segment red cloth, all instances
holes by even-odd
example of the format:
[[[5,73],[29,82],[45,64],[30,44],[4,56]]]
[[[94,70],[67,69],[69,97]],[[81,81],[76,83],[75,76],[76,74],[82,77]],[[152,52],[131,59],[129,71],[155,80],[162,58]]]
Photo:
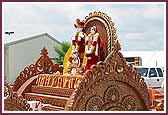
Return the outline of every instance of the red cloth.
[[[83,61],[83,56],[85,48],[85,42],[84,38],[81,38],[80,42],[78,39],[79,33],[78,31],[75,37],[75,40],[72,40],[72,45],[79,46],[79,50],[78,50],[80,61],[81,64]],[[84,34],[84,33],[83,32],[83,34]]]
[[[93,54],[91,54],[91,59],[89,59],[88,58],[87,63],[85,67],[84,72],[85,72],[90,69],[90,68],[93,64],[97,64],[98,60],[98,56],[96,56]]]
[[[97,42],[96,41],[92,41],[92,45],[95,46],[96,46],[96,45],[98,42],[98,56],[95,55],[95,52],[94,52],[90,54],[86,54],[86,57],[91,57],[91,59],[87,59],[87,63],[85,67],[84,72],[85,72],[90,69],[90,68],[93,64],[97,64],[98,60],[99,62],[100,55],[102,51],[103,47],[103,42],[99,37]],[[86,41],[86,46],[88,42],[89,41]],[[93,39],[92,38],[92,40],[93,40]]]

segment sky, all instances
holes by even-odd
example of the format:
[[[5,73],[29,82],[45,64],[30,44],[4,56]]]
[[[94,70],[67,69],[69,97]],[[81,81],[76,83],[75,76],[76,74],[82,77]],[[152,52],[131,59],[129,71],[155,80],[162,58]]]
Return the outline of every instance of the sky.
[[[164,9],[165,5],[160,3],[156,4],[151,3],[149,4],[138,4],[136,3],[132,4],[128,4],[100,3],[97,4],[95,3],[90,4],[86,3],[67,3],[69,4],[61,3],[36,3],[38,4],[32,3],[17,3],[11,4],[3,3],[3,32],[10,31],[14,31],[14,34],[9,36],[4,34],[3,38],[5,43],[18,40],[23,38],[40,34],[47,33],[52,36],[59,41],[71,41],[72,36],[75,31],[74,24],[76,19],[78,18],[82,20],[91,12],[96,11],[101,11],[105,13],[112,18],[112,20],[115,24],[117,31],[118,38],[121,45],[123,51],[164,51],[164,16],[165,12]]]

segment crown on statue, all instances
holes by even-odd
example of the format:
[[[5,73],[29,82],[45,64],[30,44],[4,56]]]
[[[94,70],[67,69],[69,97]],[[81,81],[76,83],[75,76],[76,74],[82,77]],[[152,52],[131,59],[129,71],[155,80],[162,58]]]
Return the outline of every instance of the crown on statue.
[[[74,25],[76,29],[78,27],[83,28],[85,24],[84,21],[80,21],[80,19],[76,19],[76,21]]]

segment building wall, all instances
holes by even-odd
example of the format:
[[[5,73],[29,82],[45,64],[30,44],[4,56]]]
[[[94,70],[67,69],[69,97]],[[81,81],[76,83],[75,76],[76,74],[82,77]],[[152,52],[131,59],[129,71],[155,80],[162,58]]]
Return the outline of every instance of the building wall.
[[[13,84],[16,78],[23,69],[27,66],[31,64],[34,64],[40,55],[40,52],[43,47],[45,47],[47,49],[49,57],[53,57],[57,55],[55,52],[53,47],[57,45],[58,43],[54,41],[46,36],[42,36],[44,37],[41,37],[30,40],[20,43],[9,46],[8,61],[9,66],[7,66],[8,68],[8,72],[6,76],[7,76],[7,81],[11,84]]]
[[[6,81],[8,76],[9,71],[8,73],[9,70],[8,67],[9,69],[9,47],[4,47],[4,69],[5,77],[3,74],[4,78],[5,82]]]

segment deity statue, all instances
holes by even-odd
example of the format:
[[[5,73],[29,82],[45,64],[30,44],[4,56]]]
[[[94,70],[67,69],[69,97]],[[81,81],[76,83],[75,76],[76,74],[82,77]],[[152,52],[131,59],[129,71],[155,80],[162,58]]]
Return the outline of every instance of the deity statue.
[[[80,19],[77,19],[74,25],[76,29],[76,31],[73,35],[72,38],[72,42],[70,47],[65,57],[64,58],[64,73],[68,73],[67,72],[72,74],[77,73],[75,74],[80,73],[78,74],[82,73],[82,66],[84,54],[85,48],[85,39],[86,35],[83,31],[85,23],[84,22],[79,20]],[[81,71],[76,71],[72,65],[75,65],[73,64],[72,63],[72,59],[77,60],[75,59],[79,59],[78,62],[79,63],[78,66],[78,70],[79,70]],[[67,61],[68,63],[66,66]]]
[[[80,19],[77,19],[75,24],[74,25],[76,29],[76,31],[72,37],[72,55],[75,51],[76,52],[78,53],[80,58],[80,62],[82,63],[84,54],[85,44],[85,39],[86,35],[83,31],[84,25],[85,23],[84,22],[79,20]]]
[[[102,52],[103,45],[103,41],[100,39],[99,34],[97,30],[97,28],[98,27],[94,26],[92,27],[91,28],[90,33],[88,35],[85,40],[85,55],[87,59],[87,62],[85,67],[84,72],[89,69],[90,69],[91,65],[95,64],[99,61],[100,55],[101,50]]]

